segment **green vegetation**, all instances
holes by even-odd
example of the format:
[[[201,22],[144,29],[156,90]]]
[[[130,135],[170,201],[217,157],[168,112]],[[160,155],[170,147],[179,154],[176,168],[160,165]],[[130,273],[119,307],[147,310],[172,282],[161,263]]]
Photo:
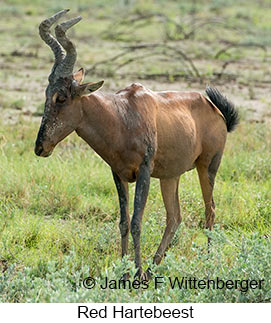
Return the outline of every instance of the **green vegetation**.
[[[1,145],[0,164],[2,177],[0,185],[1,197],[0,212],[1,216],[0,265],[3,271],[0,281],[1,301],[17,302],[26,301],[43,302],[90,301],[153,301],[157,302],[202,301],[226,302],[245,301],[254,302],[270,300],[271,250],[270,246],[271,204],[270,174],[268,162],[271,135],[270,128],[261,124],[240,125],[234,134],[229,136],[224,158],[217,177],[215,195],[218,215],[210,254],[207,253],[207,233],[204,229],[204,208],[196,172],[192,171],[182,176],[180,186],[180,196],[183,218],[183,222],[175,238],[172,248],[160,267],[152,269],[157,275],[166,277],[187,276],[200,278],[247,279],[265,279],[264,290],[255,289],[245,293],[237,290],[231,291],[219,291],[171,290],[168,285],[154,291],[152,284],[146,291],[113,291],[87,290],[81,286],[82,279],[90,275],[98,280],[107,275],[111,279],[120,279],[126,265],[133,273],[134,269],[131,261],[120,262],[120,237],[118,227],[119,216],[117,195],[111,176],[110,168],[82,141],[73,134],[60,144],[50,158],[40,159],[33,155],[33,142],[39,124],[22,122],[15,126],[12,132],[8,131],[10,126],[1,125]],[[144,217],[142,236],[142,254],[145,267],[151,265],[152,257],[160,241],[165,224],[164,209],[159,188],[159,180],[152,179],[150,194]],[[133,257],[132,240],[130,242],[130,261]],[[134,185],[131,185],[130,194],[134,192]]]
[[[65,0],[44,2],[40,0],[5,0],[1,2],[0,65],[0,109],[1,113],[0,134],[0,302],[271,302],[271,186],[270,157],[271,141],[270,112],[270,83],[271,9],[269,1],[231,1],[221,0],[173,1],[87,0],[73,1]],[[125,270],[134,275],[132,238],[130,241],[130,256],[120,261],[119,211],[118,200],[110,169],[83,141],[73,134],[58,145],[50,158],[43,159],[35,156],[33,150],[43,106],[47,78],[52,65],[52,54],[38,36],[38,24],[43,18],[67,6],[71,9],[70,17],[81,14],[84,18],[70,34],[78,49],[78,67],[84,66],[88,71],[87,80],[98,81],[102,76],[105,80],[104,91],[115,91],[132,82],[140,80],[148,88],[164,90],[194,89],[203,92],[206,82],[217,86],[239,107],[242,120],[236,131],[228,136],[225,153],[217,176],[214,195],[217,208],[216,226],[212,233],[206,232],[203,202],[197,174],[194,170],[183,175],[180,182],[180,198],[183,220],[170,250],[160,266],[152,267],[152,258],[161,239],[165,225],[165,213],[158,180],[152,178],[150,193],[144,215],[142,230],[142,259],[145,269],[150,265],[155,275],[165,277],[194,277],[198,279],[264,279],[263,289],[249,289],[247,293],[239,290],[171,289],[167,283],[154,290],[153,281],[147,290],[101,290],[96,286],[92,291],[82,287],[82,280],[90,275],[100,283],[106,275],[111,279],[120,279]],[[212,237],[211,252],[207,251],[207,235]],[[129,186],[131,197],[134,191],[134,184]],[[134,203],[130,198],[130,210]],[[123,54],[114,60],[117,54]]]

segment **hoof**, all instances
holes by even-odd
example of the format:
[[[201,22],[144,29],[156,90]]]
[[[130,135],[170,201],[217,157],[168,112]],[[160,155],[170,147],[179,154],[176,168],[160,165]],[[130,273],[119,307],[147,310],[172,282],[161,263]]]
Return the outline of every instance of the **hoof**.
[[[149,267],[146,272],[148,282],[149,281],[151,280],[153,275],[151,270]]]
[[[139,279],[141,281],[147,281],[151,280],[152,276],[152,274],[150,269],[149,267],[145,273],[142,269],[143,268],[139,268],[136,273],[134,278],[137,279]]]

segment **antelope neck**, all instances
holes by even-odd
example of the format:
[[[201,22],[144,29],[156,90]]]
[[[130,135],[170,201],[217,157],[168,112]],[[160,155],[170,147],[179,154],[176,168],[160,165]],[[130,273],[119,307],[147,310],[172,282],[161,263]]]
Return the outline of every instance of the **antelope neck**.
[[[115,108],[113,95],[105,95],[98,93],[100,94],[92,94],[81,98],[82,117],[81,122],[75,132],[94,149],[108,164],[112,165],[116,156],[116,151],[118,151],[120,143],[118,139],[119,132],[117,130],[121,128],[119,117]]]

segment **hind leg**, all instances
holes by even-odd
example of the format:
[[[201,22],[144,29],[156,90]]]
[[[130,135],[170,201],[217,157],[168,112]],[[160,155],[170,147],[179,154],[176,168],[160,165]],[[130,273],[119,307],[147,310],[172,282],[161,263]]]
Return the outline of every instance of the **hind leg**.
[[[181,221],[180,209],[178,195],[178,191],[179,177],[176,178],[160,180],[161,191],[166,210],[167,215],[166,224],[166,228],[162,240],[156,253],[153,261],[155,264],[159,264],[166,251],[167,250],[172,239]]]
[[[213,198],[213,190],[215,181],[215,177],[219,166],[221,161],[222,153],[219,152],[214,155],[211,160],[206,159],[201,157],[196,163],[197,170],[199,177],[202,193],[205,205],[206,226],[209,230],[213,230],[214,220],[216,215],[215,212],[215,204]],[[210,241],[208,238],[208,245]]]

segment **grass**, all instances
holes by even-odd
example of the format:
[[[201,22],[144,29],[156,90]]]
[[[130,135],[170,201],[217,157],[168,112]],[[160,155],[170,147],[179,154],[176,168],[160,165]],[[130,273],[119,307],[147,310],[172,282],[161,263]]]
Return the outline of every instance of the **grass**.
[[[270,240],[271,236],[271,181],[269,155],[271,145],[270,108],[270,10],[269,0],[253,1],[237,0],[160,1],[84,0],[77,1],[65,0],[44,2],[40,0],[3,0],[1,4],[0,63],[1,67],[0,106],[2,117],[0,124],[0,302],[218,302],[271,302]],[[117,195],[110,169],[86,144],[73,134],[59,144],[51,158],[44,159],[34,156],[34,143],[39,126],[38,120],[44,109],[44,91],[52,64],[52,54],[38,36],[38,25],[42,19],[64,8],[71,8],[68,18],[81,14],[84,19],[69,34],[77,47],[78,55],[77,67],[91,68],[93,64],[109,58],[108,64],[100,64],[95,71],[87,76],[87,81],[96,81],[105,77],[104,91],[114,92],[130,83],[144,78],[144,85],[154,90],[203,90],[204,85],[189,74],[189,69],[181,58],[172,56],[162,48],[151,57],[149,52],[132,52],[113,62],[109,60],[130,45],[160,43],[181,50],[192,60],[202,77],[202,82],[217,85],[240,109],[242,122],[234,133],[229,135],[224,156],[216,180],[214,196],[217,207],[216,229],[210,234],[204,228],[204,208],[198,179],[195,170],[181,176],[179,192],[183,221],[174,239],[172,247],[159,267],[152,266],[152,258],[161,239],[165,225],[165,213],[158,180],[152,179],[148,202],[144,214],[141,240],[144,269],[151,265],[154,275],[165,277],[193,277],[203,279],[219,277],[223,279],[265,279],[263,288],[243,292],[239,290],[173,290],[167,283],[156,290],[152,282],[147,290],[113,290],[87,289],[82,286],[84,277],[93,276],[100,283],[106,275],[111,279],[119,279],[125,270],[134,273],[132,241],[130,237],[129,257],[120,260],[119,208]],[[172,20],[169,24],[156,17],[131,24],[128,19],[142,15],[166,14]],[[186,40],[183,32],[189,33],[195,23],[210,21],[218,17],[221,23],[204,25]],[[232,42],[239,44],[257,44],[265,47],[232,47],[215,59],[215,54]],[[212,236],[212,245],[208,255],[206,244],[208,234]],[[125,65],[135,54],[142,58]],[[129,186],[131,196],[135,188],[134,184]],[[178,30],[172,21],[182,26]],[[218,76],[225,63],[223,75]],[[164,73],[166,77],[153,77]],[[132,212],[133,198],[129,205]]]
[[[20,122],[14,126],[12,133],[7,125],[1,125],[0,166],[2,175],[0,186],[1,195],[0,216],[0,257],[3,273],[0,281],[1,301],[17,302],[28,301],[40,302],[85,301],[122,301],[126,296],[126,301],[200,301],[234,301],[265,301],[270,295],[270,288],[263,291],[254,290],[246,294],[240,291],[216,293],[212,296],[205,291],[199,295],[192,290],[184,291],[171,290],[168,286],[158,291],[152,287],[145,291],[128,293],[120,291],[100,293],[97,289],[93,293],[83,288],[80,283],[87,274],[99,280],[106,275],[119,278],[125,265],[132,271],[133,248],[130,240],[130,257],[124,263],[120,263],[120,237],[118,227],[119,216],[117,195],[111,176],[110,168],[82,141],[74,135],[69,137],[57,147],[53,155],[47,159],[40,159],[34,156],[33,145],[38,126],[36,122]],[[215,191],[215,200],[217,204],[217,218],[211,255],[207,262],[206,235],[204,228],[204,208],[196,172],[192,171],[182,176],[180,186],[180,198],[183,218],[183,222],[175,238],[173,246],[161,266],[153,269],[157,274],[167,277],[183,273],[195,277],[211,277],[218,274],[224,278],[234,275],[239,279],[243,277],[250,279],[269,279],[270,267],[261,266],[270,253],[271,214],[270,177],[268,161],[268,151],[270,151],[270,127],[266,125],[242,123],[234,134],[229,135],[224,158],[217,177]],[[144,215],[142,235],[142,254],[144,267],[151,264],[152,257],[160,241],[165,224],[164,208],[157,180],[152,179],[150,194]],[[244,266],[245,273],[238,272],[238,268]],[[130,186],[130,194],[134,192],[134,185]]]

